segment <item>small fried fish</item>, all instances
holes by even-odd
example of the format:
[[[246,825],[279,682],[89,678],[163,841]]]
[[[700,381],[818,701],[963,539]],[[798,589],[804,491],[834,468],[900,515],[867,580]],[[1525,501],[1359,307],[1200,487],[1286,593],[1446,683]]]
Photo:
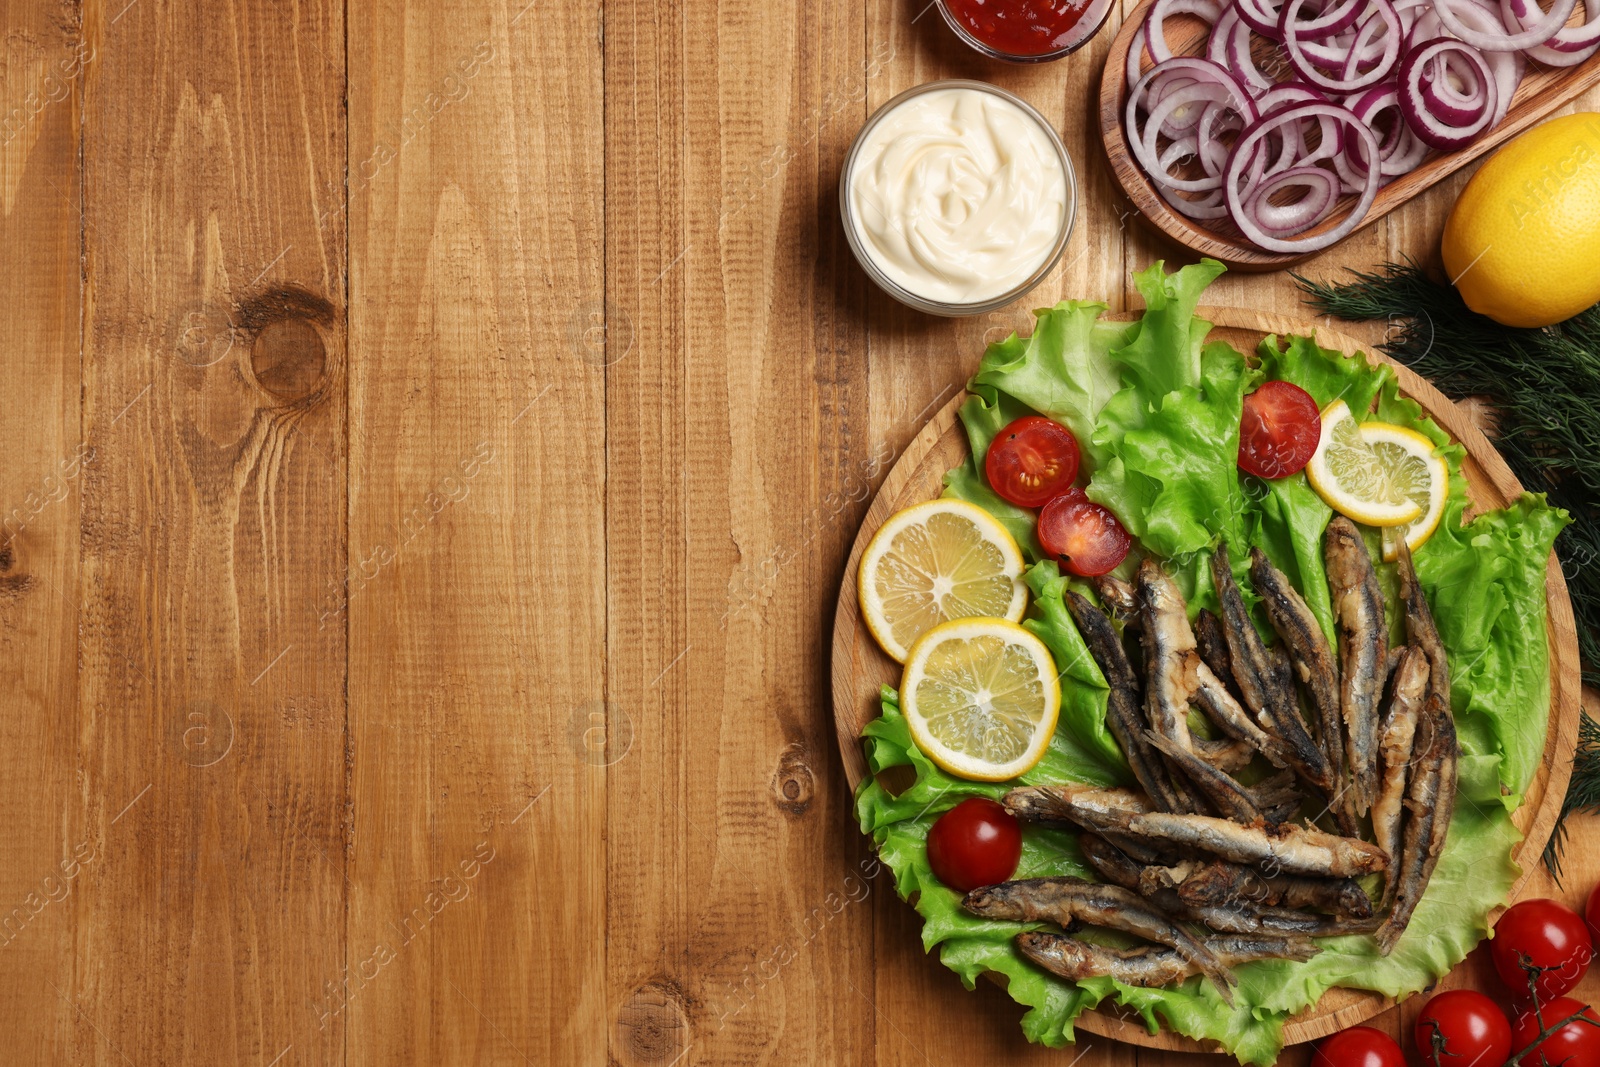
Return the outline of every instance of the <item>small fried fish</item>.
[[[1427,886],[1443,848],[1455,805],[1459,749],[1454,724],[1444,697],[1430,689],[1422,715],[1420,735],[1413,761],[1405,804],[1406,814],[1401,852],[1393,873],[1396,886],[1390,915],[1376,935],[1380,951],[1387,956],[1403,934]]]
[[[1196,965],[1217,987],[1224,1000],[1231,1005],[1232,975],[1216,956],[1174,922],[1137,895],[1118,886],[1063,876],[1016,880],[975,889],[964,897],[963,906],[969,912],[980,917],[1027,922],[1052,920],[1065,928],[1075,922],[1122,931],[1168,946],[1184,960]]]
[[[1171,811],[1195,811],[1195,805],[1187,792],[1175,786],[1164,763],[1145,739],[1145,721],[1140,705],[1140,683],[1111,620],[1085,597],[1068,589],[1065,596],[1066,604],[1091,655],[1099,666],[1109,688],[1107,703],[1107,725],[1120,746],[1139,784],[1161,809]]]
[[[1367,547],[1354,522],[1339,514],[1327,526],[1324,538],[1324,554],[1339,637],[1340,673],[1340,700],[1345,732],[1344,743],[1352,784],[1351,800],[1355,814],[1366,815],[1378,788],[1377,744],[1378,710],[1388,664],[1387,633],[1384,599]]]
[[[1285,575],[1257,548],[1252,548],[1252,581],[1272,625],[1282,639],[1296,671],[1311,696],[1318,722],[1318,739],[1335,782],[1326,799],[1343,834],[1354,837],[1359,831],[1352,809],[1351,785],[1346,767],[1338,671],[1329,643],[1313,613]]]
[[[1021,932],[1014,940],[1022,953],[1048,971],[1071,980],[1108,976],[1124,984],[1142,987],[1166,986],[1201,972],[1199,968],[1173,949],[1149,947],[1119,950],[1044,931]],[[1202,942],[1226,967],[1261,959],[1308,960],[1321,949],[1305,937],[1260,937],[1226,936],[1209,938]]]
[[[1079,786],[1050,785],[1015,788],[1004,797],[1004,806],[1020,818],[1033,818],[1040,814],[1055,822],[1070,821],[1096,832],[1121,834],[1151,841],[1177,850],[1196,849],[1237,863],[1263,865],[1276,872],[1327,877],[1354,877],[1387,869],[1390,859],[1382,849],[1368,842],[1295,825],[1243,825],[1224,818],[1137,810],[1138,799],[1128,791]]]
[[[1380,786],[1371,808],[1374,839],[1391,857],[1393,863],[1386,879],[1380,907],[1387,910],[1394,902],[1402,852],[1402,827],[1407,774],[1411,761],[1416,730],[1429,681],[1429,664],[1425,654],[1418,646],[1405,646],[1395,671],[1391,701],[1380,732]]]

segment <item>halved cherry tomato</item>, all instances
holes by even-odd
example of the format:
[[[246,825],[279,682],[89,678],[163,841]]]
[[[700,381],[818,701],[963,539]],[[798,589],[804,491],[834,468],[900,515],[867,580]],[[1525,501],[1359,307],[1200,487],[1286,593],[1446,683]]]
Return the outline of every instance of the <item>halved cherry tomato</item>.
[[[1437,1051],[1437,1062],[1455,1067],[1500,1067],[1511,1053],[1512,1038],[1510,1025],[1503,1011],[1484,994],[1467,988],[1443,992],[1428,1001],[1415,1025],[1414,1034],[1417,1051],[1424,1063],[1435,1064],[1435,1035],[1440,1039]]]
[[[1250,474],[1269,479],[1286,477],[1303,469],[1315,452],[1321,436],[1320,412],[1313,397],[1303,389],[1288,382],[1275,380],[1266,382],[1244,399],[1240,432],[1238,466]]]
[[[964,800],[939,817],[929,832],[927,840],[927,856],[933,872],[945,885],[964,893],[976,888],[1007,881],[1015,871],[1021,852],[1020,826],[1016,818],[997,802],[986,798],[975,797]]]
[[[1131,537],[1113,513],[1099,504],[1090,502],[1080,494],[1066,493],[1048,502],[1039,514],[1037,533],[1041,546],[1068,571],[1076,576],[1091,577],[1108,573],[1123,561],[1131,545]]]
[[[990,445],[985,461],[987,479],[995,492],[1008,501],[1021,507],[1040,507],[1072,485],[1080,466],[1080,449],[1075,437],[1066,427],[1042,416],[1030,415],[1015,420],[1002,429]]]
[[[1497,972],[1516,997],[1527,999],[1529,974],[1523,967],[1523,962],[1541,969],[1535,989],[1540,1001],[1560,996],[1575,987],[1583,977],[1593,956],[1593,945],[1584,919],[1554,899],[1536,898],[1519,902],[1506,911],[1495,924],[1490,950]]]
[[[1385,1033],[1372,1027],[1358,1026],[1344,1030],[1325,1039],[1317,1045],[1311,1061],[1312,1067],[1405,1067],[1404,1055],[1398,1044]]]
[[[1539,1044],[1535,1051],[1522,1057],[1521,1063],[1529,1065],[1549,1064],[1564,1067],[1600,1067],[1600,1025],[1574,1020],[1561,1027]],[[1583,1010],[1585,1017],[1600,1023],[1600,1016],[1574,998],[1560,997],[1540,1005],[1540,1013],[1536,1015],[1531,1005],[1520,1010],[1512,1026],[1513,1047],[1517,1052],[1527,1048],[1537,1037],[1541,1030],[1539,1016],[1548,1027]]]

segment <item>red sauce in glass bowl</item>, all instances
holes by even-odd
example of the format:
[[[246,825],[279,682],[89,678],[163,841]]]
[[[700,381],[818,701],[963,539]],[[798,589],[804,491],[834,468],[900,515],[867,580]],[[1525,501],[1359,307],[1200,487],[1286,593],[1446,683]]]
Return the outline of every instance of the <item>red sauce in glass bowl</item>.
[[[1031,60],[1056,57],[1072,50],[1093,34],[1108,12],[1110,4],[1092,0],[941,0],[941,7],[950,25],[980,49],[1003,58]]]

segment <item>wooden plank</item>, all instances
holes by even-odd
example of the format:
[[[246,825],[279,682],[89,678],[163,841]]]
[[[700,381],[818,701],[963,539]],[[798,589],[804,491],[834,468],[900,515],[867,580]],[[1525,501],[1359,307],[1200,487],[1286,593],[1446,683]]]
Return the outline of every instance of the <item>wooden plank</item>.
[[[604,699],[604,378],[594,353],[590,312],[601,298],[601,74],[598,5],[539,7],[522,1],[464,9],[397,1],[351,8],[351,580],[349,598],[353,849],[349,909],[352,992],[344,1017],[350,1063],[604,1063],[606,1017],[598,997],[604,950],[603,751],[593,751],[588,709]]]
[[[337,1032],[317,1027],[310,999],[343,968],[344,648],[342,627],[318,628],[324,583],[342,574],[344,553],[343,227],[319,223],[319,208],[343,192],[343,5],[312,0],[286,18],[279,4],[245,4],[196,19],[188,8],[144,0],[136,5],[87,8],[85,34],[100,60],[89,67],[84,100],[84,267],[89,295],[84,344],[84,425],[97,457],[84,471],[80,584],[82,805],[103,866],[83,886],[75,938],[72,1057],[76,1062],[265,1063],[292,1046],[297,1058],[337,1064],[343,1057]]]
[[[886,890],[857,867],[867,856],[846,815],[848,801],[823,708],[827,676],[824,635],[846,544],[879,469],[873,469],[861,309],[866,291],[837,223],[837,168],[866,111],[867,86],[882,73],[863,52],[864,12],[852,3],[696,4],[631,1],[607,4],[607,296],[632,323],[635,350],[608,370],[609,694],[639,726],[632,754],[610,769],[607,1006],[617,1019],[610,1054],[620,1065],[737,1062],[759,1047],[773,1062],[867,1063],[874,1042],[868,897]]]
[[[84,469],[94,458],[80,431],[78,346],[80,327],[78,113],[84,60],[76,25],[61,23],[57,4],[14,0],[0,8],[0,24],[7,28],[0,87],[0,275],[10,280],[8,312],[0,322],[0,375],[7,398],[0,411],[0,606],[0,823],[7,828],[0,845],[0,1027],[7,1036],[7,1055],[16,1062],[60,1062],[69,1058],[76,1022],[67,996],[72,984],[71,921],[79,880],[96,876],[94,843],[84,838],[84,809],[71,771],[76,760],[78,495]]]

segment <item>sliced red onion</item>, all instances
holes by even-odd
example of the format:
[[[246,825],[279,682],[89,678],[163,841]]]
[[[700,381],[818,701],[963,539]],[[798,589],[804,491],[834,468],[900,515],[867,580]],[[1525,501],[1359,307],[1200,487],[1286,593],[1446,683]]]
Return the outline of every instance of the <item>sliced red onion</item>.
[[[1312,227],[1327,217],[1339,199],[1341,183],[1334,174],[1317,166],[1303,166],[1289,169],[1262,179],[1244,200],[1243,211],[1265,232],[1279,239],[1292,236]],[[1302,187],[1308,194],[1290,204],[1274,205],[1269,198],[1283,190]]]
[[[1347,109],[1331,103],[1306,103],[1278,111],[1251,124],[1235,143],[1222,183],[1232,219],[1246,237],[1263,249],[1290,254],[1318,251],[1340,240],[1361,224],[1380,188],[1377,140],[1370,128]],[[1290,239],[1269,233],[1267,226],[1282,223],[1280,218],[1264,220],[1246,208],[1256,188],[1240,188],[1240,183],[1263,141],[1282,126],[1324,116],[1337,120],[1359,142],[1362,158],[1367,161],[1366,177],[1355,205],[1340,222],[1322,233]]]
[[[1301,41],[1315,41],[1331,37],[1354,25],[1365,10],[1367,0],[1331,0],[1330,5],[1311,18],[1296,22],[1297,35]],[[1282,31],[1282,10],[1278,29]]]
[[[1420,92],[1429,112],[1448,124],[1460,126],[1477,122],[1486,110],[1493,111],[1490,95],[1496,88],[1492,73],[1480,55],[1464,51],[1471,46],[1462,45],[1460,49],[1437,50],[1434,57],[1421,67]],[[1466,91],[1458,90],[1450,79],[1453,74],[1465,84]],[[1468,54],[1479,62],[1468,59]]]
[[[1600,49],[1600,0],[1583,0],[1587,20],[1579,26],[1565,26],[1544,43],[1526,50],[1528,57],[1550,67],[1567,67],[1579,65]],[[1501,0],[1502,13],[1506,26],[1514,28],[1527,28],[1529,21],[1537,16],[1535,7],[1527,0]]]
[[[1423,43],[1409,53],[1401,65],[1398,103],[1408,123],[1420,139],[1436,149],[1452,150],[1466,146],[1488,129],[1494,118],[1497,101],[1497,90],[1493,75],[1483,55],[1462,41],[1445,38],[1437,38]],[[1476,67],[1483,91],[1477,112],[1462,118],[1451,118],[1455,112],[1442,113],[1423,90],[1424,76],[1432,60],[1446,53],[1454,53],[1464,57]]]
[[[1152,181],[1169,191],[1202,192],[1217,188],[1220,180],[1214,173],[1199,179],[1181,179],[1161,165],[1162,153],[1158,151],[1158,140],[1163,134],[1176,141],[1180,132],[1196,126],[1204,127],[1197,136],[1202,163],[1207,158],[1206,143],[1221,116],[1222,108],[1231,109],[1245,125],[1254,120],[1257,113],[1249,97],[1224,69],[1202,58],[1176,57],[1156,65],[1143,75],[1129,96],[1125,112],[1125,125],[1130,148]],[[1155,88],[1181,79],[1182,83],[1160,94],[1159,101],[1151,105],[1145,98]],[[1137,118],[1141,110],[1148,111],[1142,128]],[[1179,109],[1191,109],[1181,115]]]
[[[1379,143],[1380,176],[1387,179],[1407,173],[1419,165],[1429,150],[1428,145],[1417,138],[1399,109],[1397,84],[1387,83],[1368,90],[1351,107],[1351,112],[1376,131],[1376,117],[1388,109],[1396,112],[1392,127]],[[1345,165],[1340,176],[1353,183],[1364,170],[1363,161],[1351,158],[1347,152],[1338,157]]]
[[[1251,51],[1252,32],[1249,26],[1241,20],[1236,10],[1231,8],[1219,18],[1208,44],[1208,57],[1226,68],[1253,96],[1272,88],[1273,79],[1258,69]]]
[[[1154,0],[1142,28],[1145,32],[1148,52],[1152,60],[1158,63],[1173,57],[1164,34],[1164,21],[1170,14],[1186,14],[1196,16],[1208,24],[1214,24],[1221,14],[1222,6],[1218,0]]]
[[[1382,20],[1384,30],[1382,55],[1366,72],[1356,73],[1351,62],[1346,63],[1340,77],[1335,78],[1325,73],[1308,57],[1298,36],[1296,17],[1299,10],[1309,0],[1288,0],[1280,17],[1284,45],[1292,64],[1303,79],[1324,91],[1343,94],[1353,93],[1384,80],[1393,69],[1400,56],[1403,32],[1398,16],[1390,0],[1369,0],[1369,11],[1362,23],[1363,30],[1372,20]],[[1357,41],[1362,36],[1358,30]]]
[[[1283,0],[1233,0],[1233,8],[1248,27],[1271,39],[1277,39],[1279,35],[1278,26],[1279,15]]]
[[[1549,11],[1529,25],[1518,21],[1519,32],[1510,32],[1503,25],[1498,33],[1471,26],[1462,17],[1462,11],[1474,8],[1473,0],[1434,0],[1433,9],[1446,28],[1463,41],[1483,50],[1508,52],[1543,44],[1560,31],[1576,6],[1576,0],[1554,0]]]

